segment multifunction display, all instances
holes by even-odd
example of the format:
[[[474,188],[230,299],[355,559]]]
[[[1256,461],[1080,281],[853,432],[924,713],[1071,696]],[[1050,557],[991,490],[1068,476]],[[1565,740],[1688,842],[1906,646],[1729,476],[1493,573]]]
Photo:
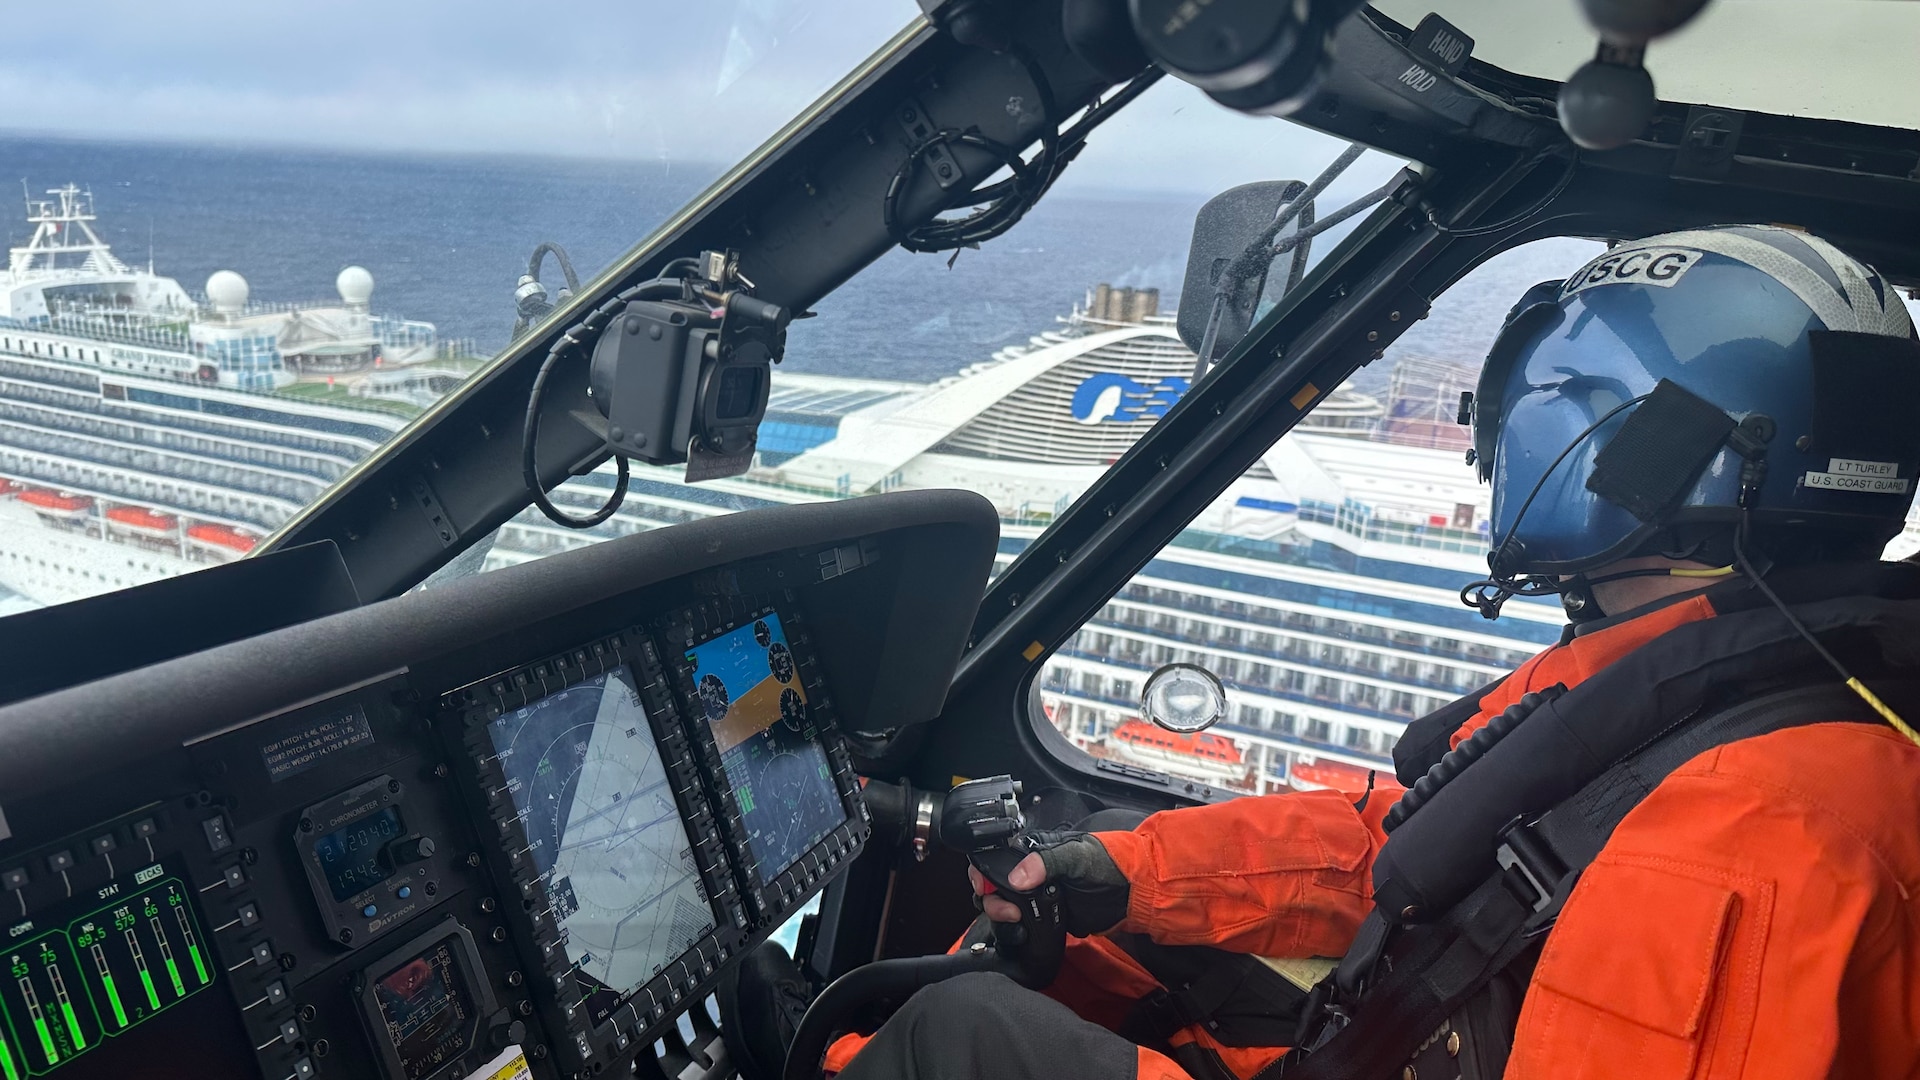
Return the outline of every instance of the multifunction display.
[[[847,815],[827,756],[810,721],[807,691],[798,676],[796,661],[779,615],[770,610],[752,622],[686,650],[684,660],[693,677],[698,704],[710,729],[739,809],[760,885],[769,883],[846,820]]]
[[[460,736],[475,782],[470,794],[499,837],[487,857],[515,895],[491,941],[516,933],[538,966],[525,974],[564,1070],[590,1075],[660,1038],[690,1001],[700,1001],[739,952],[768,934],[866,840],[864,807],[800,613],[763,596],[714,598],[472,683],[442,700],[462,717]]]
[[[108,902],[60,927],[24,936],[0,946],[0,1074],[6,1080],[44,1073],[81,1055],[214,983],[215,971],[185,885],[155,863],[99,891],[113,894]]]
[[[583,993],[583,1004],[595,1024],[714,929],[715,923],[669,778],[629,667],[624,664],[500,715],[487,729],[507,786],[525,829],[529,853],[545,886],[545,898]]]
[[[834,704],[824,674],[814,656],[807,622],[792,593],[713,597],[656,619],[662,681],[674,691],[693,755],[711,787],[717,830],[730,856],[738,891],[757,929],[783,921],[841,861],[857,852],[867,833],[867,815],[846,747],[837,729]]]
[[[389,1076],[409,1080],[428,1080],[447,1070],[478,1044],[481,1021],[495,1006],[480,975],[481,965],[470,933],[450,918],[370,966],[363,974],[359,990],[364,1016]]]

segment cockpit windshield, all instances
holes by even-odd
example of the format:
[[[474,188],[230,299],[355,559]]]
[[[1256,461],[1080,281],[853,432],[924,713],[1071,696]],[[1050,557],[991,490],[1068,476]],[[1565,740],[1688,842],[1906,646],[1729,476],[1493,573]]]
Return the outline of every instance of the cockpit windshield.
[[[0,70],[10,115],[0,125],[0,158],[23,183],[0,316],[0,611],[58,603],[241,558],[633,247],[869,56],[899,47],[921,25],[907,0],[820,4],[740,0],[715,9],[593,1],[542,14],[516,4],[285,3],[239,15],[222,3],[186,1],[91,7],[87,27],[20,24]],[[892,251],[792,327],[751,470],[733,479],[689,486],[679,470],[635,465],[630,502],[609,522],[585,533],[559,527],[529,509],[452,563],[449,575],[512,564],[613,536],[739,509],[916,487],[969,487],[993,500],[1007,529],[1035,536],[1187,391],[1195,361],[1173,324],[1195,213],[1208,197],[1237,183],[1312,178],[1343,149],[1337,140],[1288,123],[1232,113],[1168,78],[1101,129],[1043,202],[1002,240],[952,257]],[[1379,186],[1405,163],[1372,152],[1322,194],[1326,210]],[[553,500],[577,514],[598,505],[614,481],[611,465],[561,486]],[[1327,252],[1358,219],[1317,239],[1311,257]]]

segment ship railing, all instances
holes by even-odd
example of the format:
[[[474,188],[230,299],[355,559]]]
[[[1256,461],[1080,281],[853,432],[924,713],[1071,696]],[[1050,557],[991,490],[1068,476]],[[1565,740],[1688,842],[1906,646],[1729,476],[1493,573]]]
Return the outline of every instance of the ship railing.
[[[1284,664],[1313,673],[1332,673],[1376,679],[1383,682],[1456,696],[1472,691],[1490,679],[1478,673],[1466,680],[1451,680],[1422,677],[1393,670],[1389,665],[1372,666],[1319,659],[1308,649],[1263,648],[1247,642],[1233,642],[1187,632],[1128,623],[1103,613],[1086,622],[1083,630],[1119,632],[1137,634],[1146,639],[1170,641],[1219,653],[1227,657]],[[1138,657],[1123,649],[1119,655],[1145,664],[1145,649]],[[1352,646],[1359,643],[1341,641],[1342,645]]]
[[[264,397],[362,413],[377,414],[390,418],[410,420],[425,410],[408,402],[352,394],[348,388],[340,387],[338,393],[319,394],[297,392],[296,387],[318,385],[311,383],[296,383],[267,391],[248,391]]]
[[[90,374],[72,371],[73,383],[48,376],[60,369],[11,365],[0,356],[0,381],[13,380],[14,388],[3,392],[9,397],[77,415],[105,416],[142,426],[181,429],[246,445],[256,444],[281,448],[290,452],[313,454],[354,462],[365,456],[366,449],[333,432],[313,428],[294,433],[266,422],[217,417],[135,400],[103,400],[97,393],[98,381]],[[360,405],[361,411],[394,414]],[[70,392],[69,387],[95,391],[83,394]],[[388,431],[379,439],[366,439],[370,446],[384,440]],[[356,405],[344,403],[339,407],[351,409]]]
[[[1124,617],[1107,617],[1119,625],[1160,632],[1158,620],[1171,615],[1197,615],[1203,619],[1228,619],[1248,626],[1247,634],[1285,634],[1320,644],[1406,653],[1440,661],[1486,667],[1493,676],[1513,668],[1530,655],[1530,649],[1497,650],[1473,644],[1427,644],[1408,639],[1405,630],[1385,630],[1362,623],[1345,623],[1366,631],[1342,630],[1317,623],[1317,619],[1336,621],[1350,612],[1327,608],[1327,615],[1309,615],[1303,611],[1285,611],[1241,603],[1235,608],[1222,601],[1177,589],[1174,582],[1153,585],[1135,581],[1110,600],[1151,614],[1155,623]],[[1446,643],[1447,634],[1420,634]],[[1140,595],[1139,590],[1151,590],[1165,596]]]
[[[347,305],[337,297],[300,301],[273,301],[249,300],[236,315],[242,318],[255,315],[288,313],[316,309],[344,309]],[[203,291],[189,293],[202,317],[217,319],[226,317],[229,313],[216,311],[212,301]]]
[[[103,440],[129,444],[164,452],[205,457],[227,463],[301,474],[329,483],[344,475],[353,459],[344,460],[312,450],[295,450],[275,445],[241,441],[200,432],[155,426],[96,412],[72,411],[0,397],[0,419],[57,431],[68,431]],[[312,464],[282,459],[311,459]]]
[[[1374,750],[1314,738],[1298,733],[1245,725],[1226,719],[1208,730],[1224,734],[1241,734],[1258,737],[1309,753],[1330,753],[1350,755],[1391,767],[1391,757]],[[1137,716],[1139,702],[1103,691],[1090,691],[1071,685],[1043,685],[1043,691],[1063,698],[1118,708]]]
[[[99,381],[97,375],[89,371],[60,366],[55,364],[19,363],[5,356],[0,356],[0,376],[32,383],[62,388],[71,388],[97,392]]]
[[[1335,630],[1315,623],[1315,619],[1338,619],[1353,613],[1329,608],[1325,616],[1261,607],[1260,611],[1274,611],[1278,618],[1223,607],[1220,600],[1175,589],[1171,582],[1166,585],[1136,583],[1128,585],[1109,602],[1149,610],[1154,616],[1188,614],[1215,620],[1230,620],[1247,625],[1246,634],[1267,633],[1313,639],[1317,643],[1378,650],[1488,668],[1489,677],[1512,668],[1532,654],[1526,647],[1495,651],[1492,647],[1469,644],[1432,645],[1407,640],[1397,632],[1368,628],[1374,632],[1358,633]],[[1120,616],[1103,616],[1119,626],[1161,633],[1161,626]],[[1170,595],[1142,594],[1147,589]],[[1426,635],[1446,641],[1445,634]]]
[[[1350,501],[1339,505],[1315,500],[1301,500],[1298,509],[1299,520],[1329,525],[1363,540],[1467,554],[1482,554],[1489,548],[1488,536],[1478,529],[1397,521],[1386,518],[1365,505]]]
[[[22,329],[183,353],[191,352],[190,341],[183,329],[175,329],[175,322],[169,321],[159,324],[131,322],[129,318],[104,315],[61,314],[33,320],[31,325],[22,325]]]
[[[169,427],[225,439],[242,444],[254,443],[282,448],[290,452],[313,453],[353,462],[365,457],[365,450],[356,444],[326,432],[304,429],[296,433],[261,422],[249,423],[240,419],[226,420],[137,401],[113,401],[104,406],[97,398],[89,404],[88,411],[126,420],[131,423]],[[164,419],[147,419],[147,415],[158,415]]]
[[[109,469],[218,488],[301,504],[317,497],[328,485],[328,481],[310,476],[282,474],[255,467],[197,456],[186,452],[145,447],[100,446],[92,440],[38,430],[8,421],[0,421],[0,428],[9,429],[3,442],[8,448],[64,458]]]
[[[0,446],[0,473],[23,482],[81,494],[97,499],[143,506],[163,512],[241,528],[271,532],[290,517],[296,506],[266,505],[260,515],[222,513],[207,504],[188,499],[165,497],[110,476],[87,480],[74,475],[74,470],[39,466],[23,456]]]
[[[1345,697],[1319,694],[1282,687],[1269,686],[1224,676],[1221,681],[1229,688],[1264,697],[1326,708],[1342,713],[1401,724],[1407,723],[1422,714],[1413,708],[1397,710],[1386,709],[1349,700]],[[1057,650],[1056,654],[1086,661],[1137,670],[1144,676],[1148,668],[1134,669],[1113,656],[1070,647]],[[1138,700],[1113,695],[1113,701],[1131,708],[1137,708]]]

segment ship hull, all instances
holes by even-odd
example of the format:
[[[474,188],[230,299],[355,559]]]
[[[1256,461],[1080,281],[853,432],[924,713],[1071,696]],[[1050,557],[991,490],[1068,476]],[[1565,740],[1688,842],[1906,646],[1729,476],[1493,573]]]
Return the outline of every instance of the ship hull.
[[[0,500],[0,586],[39,605],[48,606],[187,573],[208,565],[187,559],[175,551],[99,533],[97,521],[75,525],[53,524],[26,504],[10,498]]]

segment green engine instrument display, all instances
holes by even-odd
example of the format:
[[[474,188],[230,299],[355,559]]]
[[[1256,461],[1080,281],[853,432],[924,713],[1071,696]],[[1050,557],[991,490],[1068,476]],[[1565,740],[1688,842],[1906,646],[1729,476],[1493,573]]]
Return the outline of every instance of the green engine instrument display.
[[[27,934],[0,946],[0,1078],[17,1080],[51,1071],[212,984],[216,973],[184,884],[155,865],[108,886],[120,892],[97,909],[59,929]]]

